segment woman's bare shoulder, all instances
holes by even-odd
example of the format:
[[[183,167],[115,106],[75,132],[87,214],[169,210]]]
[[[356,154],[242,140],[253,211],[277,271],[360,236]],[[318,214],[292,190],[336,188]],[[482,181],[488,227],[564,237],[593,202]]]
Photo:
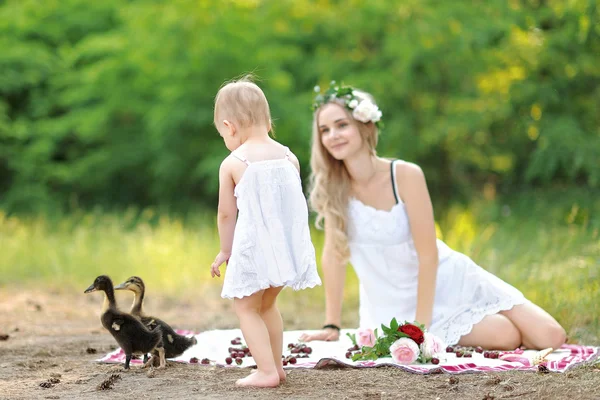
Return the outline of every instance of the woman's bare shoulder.
[[[419,180],[424,178],[424,174],[420,166],[414,163],[403,160],[397,160],[395,163],[396,175],[399,184],[401,180],[412,180],[416,179]]]

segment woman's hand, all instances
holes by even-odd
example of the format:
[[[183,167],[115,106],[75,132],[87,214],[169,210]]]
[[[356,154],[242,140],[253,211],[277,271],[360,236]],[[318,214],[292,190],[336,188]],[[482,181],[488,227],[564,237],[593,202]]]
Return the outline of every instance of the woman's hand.
[[[305,333],[300,336],[300,341],[306,342],[315,341],[335,341],[339,340],[340,333],[337,329],[327,328],[315,333],[311,333],[309,334]]]

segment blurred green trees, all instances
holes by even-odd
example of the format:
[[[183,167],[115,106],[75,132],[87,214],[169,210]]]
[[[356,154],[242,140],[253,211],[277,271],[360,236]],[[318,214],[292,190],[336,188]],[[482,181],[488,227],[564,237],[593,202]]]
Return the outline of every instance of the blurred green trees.
[[[600,10],[595,0],[424,1],[248,0],[170,0],[105,0],[97,3],[84,0],[0,0],[0,202],[6,209],[29,211],[73,205],[168,205],[178,208],[216,205],[218,165],[227,152],[212,124],[212,106],[215,93],[224,81],[248,72],[257,74],[271,104],[278,139],[290,146],[300,159],[305,177],[308,173],[312,86],[326,86],[331,78],[373,92],[383,110],[386,128],[381,137],[380,154],[419,162],[425,170],[434,199],[460,195],[486,184],[501,191],[516,191],[524,185],[546,186],[558,182],[596,187],[600,186]]]

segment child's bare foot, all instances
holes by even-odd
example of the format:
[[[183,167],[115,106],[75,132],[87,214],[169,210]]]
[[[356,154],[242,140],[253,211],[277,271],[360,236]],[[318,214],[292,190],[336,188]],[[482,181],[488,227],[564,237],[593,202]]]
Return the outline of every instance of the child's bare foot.
[[[287,374],[286,373],[282,366],[280,367],[278,367],[277,370],[279,377],[281,383],[285,382]],[[251,373],[252,374],[254,374],[258,372],[258,370],[257,369],[253,369]]]
[[[287,375],[285,371],[282,366],[280,368],[279,366],[277,370],[280,380],[280,382],[284,382],[286,381],[286,377]]]
[[[245,387],[277,387],[280,383],[280,379],[279,374],[276,374],[275,372],[268,374],[262,371],[257,370],[246,377],[236,381],[236,386]]]

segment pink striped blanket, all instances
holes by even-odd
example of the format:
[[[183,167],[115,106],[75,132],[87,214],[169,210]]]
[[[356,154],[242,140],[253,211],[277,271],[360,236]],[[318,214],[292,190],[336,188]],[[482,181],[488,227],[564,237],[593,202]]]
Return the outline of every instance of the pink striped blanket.
[[[329,364],[358,368],[367,368],[383,366],[390,366],[400,368],[409,372],[421,374],[442,373],[458,374],[463,373],[509,371],[538,371],[540,367],[551,372],[564,372],[576,366],[598,361],[600,347],[567,344],[549,354],[541,365],[536,365],[533,361],[537,352],[532,350],[508,352],[501,352],[498,359],[485,358],[481,353],[473,353],[471,358],[459,358],[453,353],[448,353],[442,356],[438,365],[422,364],[404,365],[396,363],[389,357],[372,361],[353,361],[345,356],[352,344],[346,333],[354,330],[343,330],[340,340],[336,342],[311,342],[305,344],[311,348],[309,355],[303,352],[292,354],[288,344],[297,344],[299,336],[307,331],[284,331],[284,354],[288,362],[285,368],[320,368]],[[241,345],[232,344],[232,340],[243,337],[239,329],[206,331],[195,335],[198,343],[183,354],[171,361],[203,365],[212,365],[227,367],[254,367],[255,363],[250,355],[239,357],[240,366],[234,360],[226,360],[230,355],[230,348],[241,348]],[[125,357],[123,351],[119,348],[96,361],[106,363],[123,363]],[[194,332],[179,330],[179,334],[194,336]],[[141,360],[134,359],[131,364],[140,364]],[[291,356],[295,359],[292,364]]]

